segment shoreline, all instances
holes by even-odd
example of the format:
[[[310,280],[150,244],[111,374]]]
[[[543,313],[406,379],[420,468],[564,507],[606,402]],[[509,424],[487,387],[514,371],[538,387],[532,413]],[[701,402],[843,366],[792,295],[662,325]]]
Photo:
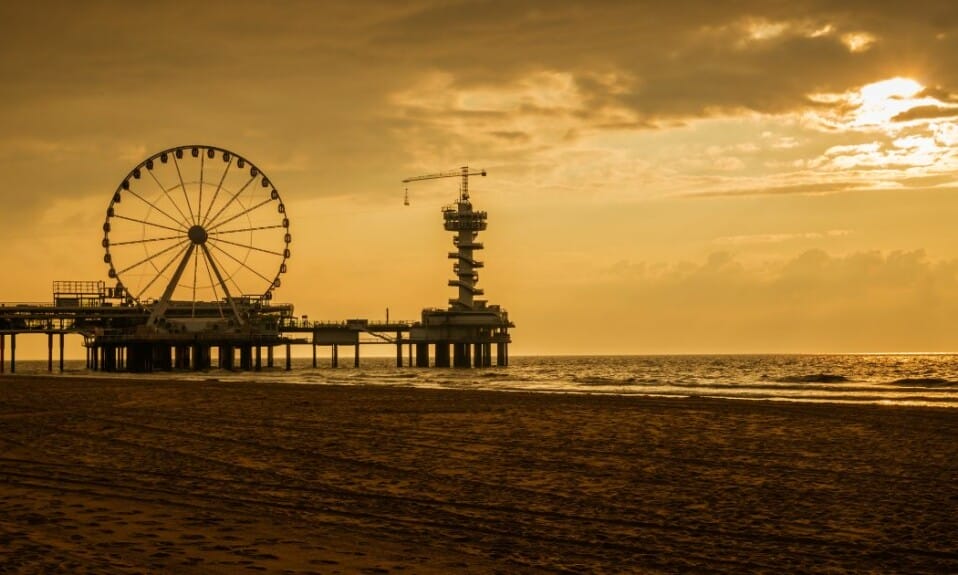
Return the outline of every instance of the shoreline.
[[[269,369],[261,372],[206,371],[165,373],[160,371],[149,375],[131,373],[93,374],[86,372],[0,374],[0,380],[67,378],[72,381],[95,382],[124,382],[151,385],[162,383],[195,385],[208,384],[238,385],[245,384],[275,386],[280,385],[353,389],[362,388],[387,388],[465,392],[509,393],[585,397],[610,397],[689,400],[705,400],[778,404],[862,406],[886,407],[898,409],[909,408],[945,410],[958,408],[958,404],[950,397],[943,398],[918,395],[904,399],[891,399],[878,395],[839,396],[836,391],[817,396],[796,397],[773,394],[725,396],[696,393],[596,390],[585,388],[568,388],[564,389],[507,387],[491,388],[469,388],[454,386],[413,385],[391,381],[345,383],[318,381],[290,381],[289,371],[275,371],[276,376],[272,377]],[[845,388],[852,392],[873,391],[873,388],[859,387]],[[910,380],[888,382],[889,387]],[[950,389],[958,384],[951,383],[941,389]],[[934,394],[938,389],[931,387],[925,390]],[[810,389],[803,386],[790,389]],[[724,385],[733,389],[739,386]]]
[[[822,404],[725,399],[419,388],[385,385],[351,385],[49,376],[0,376],[0,572],[131,573],[149,571],[192,573],[694,572],[958,572],[958,509],[958,416],[941,407]]]

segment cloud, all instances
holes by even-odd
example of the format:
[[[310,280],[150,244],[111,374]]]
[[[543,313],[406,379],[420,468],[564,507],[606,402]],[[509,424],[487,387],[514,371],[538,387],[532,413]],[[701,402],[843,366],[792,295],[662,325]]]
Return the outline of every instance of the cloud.
[[[720,190],[716,191],[687,193],[680,196],[687,198],[710,198],[764,196],[793,195],[818,195],[859,190],[865,187],[861,182],[836,181],[835,182],[801,183],[778,186],[767,186],[751,188],[733,189]]]
[[[919,10],[910,11],[891,6],[861,3],[852,10],[825,2],[801,2],[773,5],[756,1],[718,7],[702,2],[677,2],[653,5],[602,3],[586,7],[570,2],[552,2],[546,11],[539,2],[482,2],[468,18],[462,18],[463,6],[427,3],[384,26],[373,42],[375,49],[405,54],[452,74],[466,87],[513,82],[538,70],[568,72],[591,103],[611,107],[624,106],[648,125],[664,125],[672,120],[705,117],[745,110],[776,114],[805,107],[809,91],[841,92],[886,76],[905,53],[925,61],[953,61],[946,42],[915,39],[933,37],[955,10],[937,8],[936,20],[929,19]],[[596,71],[619,78],[613,90],[592,78]]]
[[[542,153],[603,131],[669,130],[703,119],[758,114],[786,115],[809,108],[809,93],[841,94],[885,76],[907,54],[920,61],[940,62],[925,82],[950,93],[954,57],[950,37],[934,40],[955,18],[954,9],[930,5],[927,12],[863,2],[851,9],[818,0],[772,5],[754,0],[727,7],[694,0],[657,4],[497,1],[453,3],[426,0],[401,4],[360,0],[346,4],[286,2],[276,7],[238,0],[226,11],[217,6],[129,5],[95,1],[82,7],[42,0],[27,7],[10,5],[0,9],[7,31],[0,41],[2,121],[10,137],[96,145],[100,152],[77,155],[77,161],[111,170],[102,150],[135,147],[151,150],[199,139],[237,148],[266,166],[293,158],[327,176],[314,194],[352,193],[384,187],[386,178],[369,169],[369,158],[385,166],[455,165],[467,156],[541,159]],[[731,155],[711,164],[720,171],[747,172],[749,163]],[[869,38],[868,50],[851,51],[847,38]],[[25,170],[14,177],[26,185]]]
[[[841,40],[851,53],[859,53],[868,51],[874,45],[877,40],[875,36],[867,32],[849,32],[841,36]]]
[[[919,120],[945,118],[949,118],[958,116],[958,107],[947,107],[940,105],[927,105],[923,106],[918,106],[899,113],[892,117],[891,120],[897,122],[903,122]]]
[[[763,244],[780,243],[798,240],[817,240],[839,238],[847,236],[852,232],[848,230],[839,229],[822,232],[782,233],[760,234],[726,236],[717,238],[712,242],[718,245],[729,245],[731,246],[753,244]]]

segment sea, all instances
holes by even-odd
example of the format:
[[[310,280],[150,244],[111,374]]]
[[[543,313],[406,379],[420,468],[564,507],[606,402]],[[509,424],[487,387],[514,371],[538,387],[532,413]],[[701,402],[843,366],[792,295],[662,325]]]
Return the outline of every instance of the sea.
[[[273,367],[255,373],[214,369],[198,372],[172,372],[148,374],[142,377],[167,380],[240,382],[245,381],[283,382],[310,385],[403,386],[424,388],[493,390],[505,392],[524,391],[542,393],[631,395],[666,397],[705,397],[752,401],[870,404],[958,408],[958,354],[710,355],[558,356],[512,356],[508,367],[469,369],[395,367],[395,357],[363,357],[359,368],[353,367],[352,357],[342,354],[339,368],[329,368],[329,358],[319,358],[319,368],[312,368],[312,358],[291,358],[291,370],[285,371],[285,361],[280,350]],[[47,361],[17,361],[17,373],[47,374]],[[63,377],[91,375],[82,361],[66,361]],[[130,377],[126,374],[95,374],[110,377]]]

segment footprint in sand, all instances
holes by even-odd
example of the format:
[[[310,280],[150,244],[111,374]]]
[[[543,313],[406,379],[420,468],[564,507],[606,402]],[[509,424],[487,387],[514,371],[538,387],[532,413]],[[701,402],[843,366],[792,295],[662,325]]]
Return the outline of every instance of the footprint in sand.
[[[199,534],[183,534],[180,538],[187,541],[197,541],[206,539],[205,535]]]

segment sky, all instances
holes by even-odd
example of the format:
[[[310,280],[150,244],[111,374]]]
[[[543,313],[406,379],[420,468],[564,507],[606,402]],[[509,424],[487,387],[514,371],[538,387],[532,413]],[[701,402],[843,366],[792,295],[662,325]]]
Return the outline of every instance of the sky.
[[[158,151],[179,145],[206,144],[232,150],[258,165],[282,194],[291,224],[291,259],[275,298],[314,320],[373,319],[418,319],[421,308],[443,306],[451,296],[451,235],[443,231],[440,208],[457,198],[456,178],[401,184],[403,178],[460,168],[486,169],[489,176],[470,180],[473,204],[490,215],[479,282],[489,302],[505,307],[515,323],[513,354],[600,354],[956,351],[958,342],[958,6],[953,2],[786,1],[556,1],[146,2],[38,2],[0,4],[0,241],[0,301],[50,301],[53,280],[109,280],[100,242],[105,212],[118,185],[135,166]]]

